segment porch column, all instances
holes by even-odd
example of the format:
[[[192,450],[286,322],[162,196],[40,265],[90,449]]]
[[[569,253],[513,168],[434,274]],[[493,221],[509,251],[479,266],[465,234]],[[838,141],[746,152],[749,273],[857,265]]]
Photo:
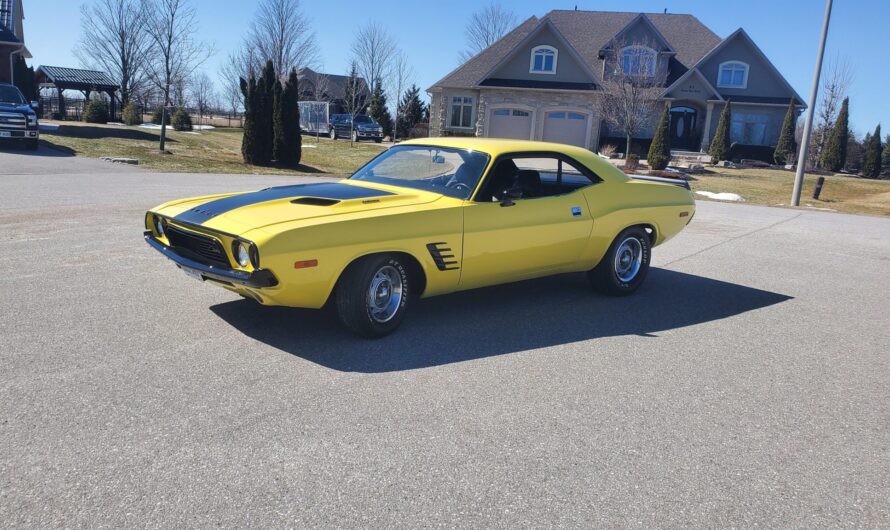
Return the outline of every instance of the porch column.
[[[714,106],[713,102],[708,102],[707,105],[706,117],[705,122],[700,149],[703,152],[707,150],[709,146],[710,142],[710,133],[711,123]]]

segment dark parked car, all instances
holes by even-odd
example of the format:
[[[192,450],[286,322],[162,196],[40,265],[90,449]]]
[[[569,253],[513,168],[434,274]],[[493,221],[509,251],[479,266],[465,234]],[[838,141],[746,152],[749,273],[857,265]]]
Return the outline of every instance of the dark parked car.
[[[38,124],[38,116],[34,109],[39,105],[35,100],[30,105],[16,86],[0,82],[0,140],[16,140],[24,142],[27,149],[33,150],[37,149],[39,137]]]
[[[331,122],[330,135],[331,139],[344,138],[350,138],[354,141],[367,140],[373,140],[378,143],[382,142],[383,136],[383,131],[381,126],[372,118],[363,114],[357,114],[353,116],[349,114],[335,114],[331,116]]]

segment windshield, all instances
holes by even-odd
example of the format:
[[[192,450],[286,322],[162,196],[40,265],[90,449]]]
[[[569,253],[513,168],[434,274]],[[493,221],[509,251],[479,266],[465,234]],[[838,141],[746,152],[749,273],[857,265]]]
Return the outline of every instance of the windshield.
[[[413,188],[442,194],[461,199],[469,199],[490,159],[488,154],[468,150],[427,146],[406,145],[393,147],[374,159],[353,175],[352,179]]]
[[[26,102],[17,88],[13,86],[0,85],[0,102],[4,102],[18,104],[18,105],[25,104]]]
[[[371,124],[375,123],[373,119],[368,116],[362,115],[358,115],[356,116],[355,117],[355,123],[371,123]]]

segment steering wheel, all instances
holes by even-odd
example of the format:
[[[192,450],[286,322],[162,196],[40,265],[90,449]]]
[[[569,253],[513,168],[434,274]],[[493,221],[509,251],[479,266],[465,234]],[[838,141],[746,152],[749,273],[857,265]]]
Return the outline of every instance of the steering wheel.
[[[464,191],[471,192],[472,188],[465,183],[457,179],[456,177],[452,176],[445,185],[446,188],[454,189],[460,191]]]

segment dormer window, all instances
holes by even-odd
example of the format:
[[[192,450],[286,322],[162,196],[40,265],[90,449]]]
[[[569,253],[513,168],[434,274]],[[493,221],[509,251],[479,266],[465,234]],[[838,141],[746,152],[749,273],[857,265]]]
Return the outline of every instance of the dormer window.
[[[623,48],[621,52],[622,69],[625,75],[629,75],[654,76],[657,62],[657,54],[655,50],[646,46],[636,45]]]
[[[729,61],[720,64],[718,73],[717,86],[720,88],[732,88],[745,89],[747,86],[749,68],[748,64],[738,61]]]
[[[557,49],[551,46],[541,45],[533,48],[531,53],[530,66],[530,73],[543,74],[556,74],[558,53]]]

